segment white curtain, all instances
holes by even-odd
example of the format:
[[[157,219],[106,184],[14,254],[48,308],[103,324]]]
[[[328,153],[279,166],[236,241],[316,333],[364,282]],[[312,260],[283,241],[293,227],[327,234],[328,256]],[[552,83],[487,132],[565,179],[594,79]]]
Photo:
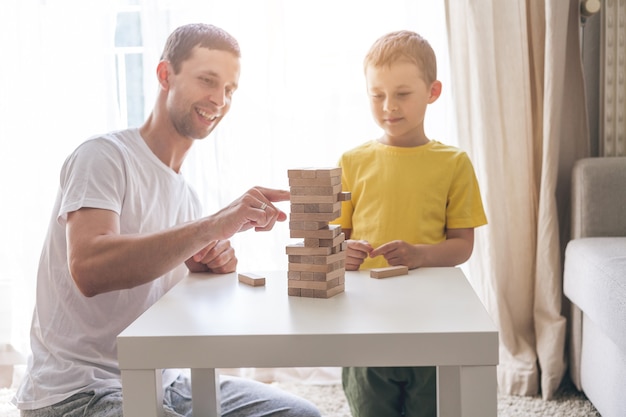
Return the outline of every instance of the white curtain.
[[[28,333],[33,304],[35,278],[39,256],[55,195],[59,169],[66,155],[79,143],[92,134],[119,127],[114,92],[112,46],[115,16],[109,2],[80,0],[69,1],[11,0],[2,2],[0,13],[0,48],[3,54],[0,76],[2,87],[0,94],[0,200],[0,352],[12,346],[25,353],[28,348]]]
[[[477,241],[471,263],[472,281],[500,330],[500,364],[498,368],[499,389],[505,394],[532,395],[540,392],[546,400],[552,398],[565,372],[565,319],[562,313],[562,285],[561,264],[562,248],[568,236],[569,178],[573,161],[587,154],[588,137],[579,38],[579,1],[539,0],[512,1],[490,0],[446,1],[450,46],[453,93],[458,119],[460,145],[469,151],[475,164],[488,214],[489,226],[477,230]]]
[[[456,145],[450,102],[447,43],[443,3],[424,0],[367,0],[331,1],[231,0],[227,1],[193,0],[3,0],[0,15],[0,45],[4,58],[0,71],[3,86],[0,95],[0,131],[2,163],[0,167],[0,266],[0,348],[8,343],[27,354],[37,265],[57,187],[60,165],[77,144],[94,134],[126,127],[118,90],[114,39],[121,12],[141,12],[144,104],[146,115],[153,105],[157,86],[154,72],[166,37],[179,24],[202,21],[222,26],[239,40],[242,50],[242,74],[231,112],[212,136],[197,144],[183,169],[198,190],[208,213],[215,211],[254,185],[287,188],[287,168],[310,166],[334,166],[343,151],[379,135],[368,109],[362,66],[363,56],[376,38],[395,29],[412,29],[430,39],[439,59],[439,77],[444,83],[444,95],[429,108],[426,130],[430,137]],[[238,253],[240,270],[257,271],[286,268],[285,246],[290,242],[286,223],[267,233],[246,232],[232,239]],[[294,375],[303,379],[308,374],[297,371]]]

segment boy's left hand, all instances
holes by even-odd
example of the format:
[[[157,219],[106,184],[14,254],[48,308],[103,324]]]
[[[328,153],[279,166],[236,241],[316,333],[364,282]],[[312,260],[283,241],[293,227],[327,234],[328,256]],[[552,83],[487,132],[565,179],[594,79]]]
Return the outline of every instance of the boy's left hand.
[[[400,240],[396,240],[384,244],[372,250],[369,255],[372,258],[380,255],[384,256],[388,263],[392,266],[404,265],[409,267],[409,269],[413,269],[417,267],[419,263],[418,261],[419,251],[417,247],[407,242]]]

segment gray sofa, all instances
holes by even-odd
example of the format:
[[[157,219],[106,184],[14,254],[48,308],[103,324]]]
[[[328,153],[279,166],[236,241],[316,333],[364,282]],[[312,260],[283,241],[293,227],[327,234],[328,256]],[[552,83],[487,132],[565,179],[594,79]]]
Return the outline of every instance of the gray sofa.
[[[579,390],[583,391],[603,417],[626,417],[626,157],[605,157],[580,159],[574,166],[572,180],[572,222],[571,239],[566,246],[564,272],[564,293],[571,302],[570,333],[569,349],[571,378]]]

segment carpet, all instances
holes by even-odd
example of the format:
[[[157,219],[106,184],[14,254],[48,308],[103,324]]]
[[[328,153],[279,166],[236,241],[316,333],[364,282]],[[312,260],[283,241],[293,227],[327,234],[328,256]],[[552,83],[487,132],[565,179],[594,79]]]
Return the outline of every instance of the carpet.
[[[498,395],[498,403],[497,408],[499,417],[601,417],[597,411],[585,395],[577,390],[567,377],[561,385],[553,400],[545,401],[539,396],[526,397],[502,395]],[[301,384],[290,382],[273,383],[279,387],[309,400],[316,404],[324,417],[352,417],[345,399],[341,385],[337,384],[327,385],[317,385]]]
[[[584,395],[576,390],[569,380],[565,380],[552,401],[543,401],[540,396],[524,397],[498,395],[498,417],[602,417]],[[308,399],[317,405],[323,417],[351,417],[341,386],[337,384],[320,385],[289,382],[278,382],[273,384],[287,391]],[[19,417],[19,413],[10,402],[15,390],[0,387],[0,417]]]

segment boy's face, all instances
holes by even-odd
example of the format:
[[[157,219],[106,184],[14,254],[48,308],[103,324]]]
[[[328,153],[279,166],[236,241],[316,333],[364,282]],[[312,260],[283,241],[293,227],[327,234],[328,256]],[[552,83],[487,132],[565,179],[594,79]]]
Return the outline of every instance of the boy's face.
[[[237,87],[240,73],[240,63],[238,58],[229,52],[218,50],[212,50],[196,46],[191,57],[183,62],[179,71],[176,75],[169,64],[169,91],[167,102],[171,120],[178,133],[182,136],[193,139],[205,138],[210,134],[229,110],[233,94]]]
[[[365,70],[367,89],[372,113],[376,122],[385,132],[385,142],[390,145],[397,146],[417,146],[427,142],[424,132],[424,120],[427,105],[435,101],[441,92],[441,84],[438,80],[429,85],[423,80],[420,69],[413,63],[406,61],[398,61],[388,66],[379,67],[369,66]]]

